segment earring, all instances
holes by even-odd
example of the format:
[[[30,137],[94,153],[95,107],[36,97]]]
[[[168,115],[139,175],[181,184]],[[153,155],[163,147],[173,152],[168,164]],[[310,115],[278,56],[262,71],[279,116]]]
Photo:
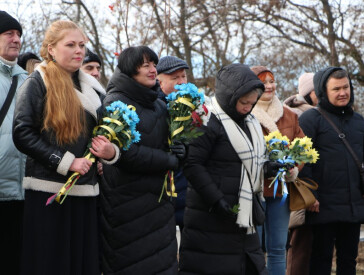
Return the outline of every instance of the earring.
[[[52,55],[52,60],[55,64],[56,62],[56,61],[54,57]]]

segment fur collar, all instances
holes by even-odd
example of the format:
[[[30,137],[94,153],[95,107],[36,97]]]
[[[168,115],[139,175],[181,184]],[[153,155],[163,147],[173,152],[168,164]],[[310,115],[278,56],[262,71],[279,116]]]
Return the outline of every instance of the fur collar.
[[[102,94],[105,94],[105,90],[101,85],[95,78],[90,75],[85,73],[81,69],[79,72],[79,79],[82,92],[75,89],[75,91],[84,109],[90,113],[95,119],[97,122],[97,110],[102,104],[98,94],[95,92],[97,91]],[[44,60],[36,69],[40,74],[44,82],[44,70],[40,68],[45,68],[47,64]]]
[[[265,102],[263,102],[259,100],[255,106],[252,111],[252,114],[257,118],[261,125],[267,129],[271,132],[278,130],[276,123],[283,115],[283,106],[277,96],[274,96],[273,99],[268,108],[266,112],[263,106]]]

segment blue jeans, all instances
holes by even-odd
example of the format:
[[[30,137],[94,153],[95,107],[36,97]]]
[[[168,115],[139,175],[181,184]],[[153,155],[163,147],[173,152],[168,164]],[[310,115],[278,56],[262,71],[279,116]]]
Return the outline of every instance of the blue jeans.
[[[265,209],[266,219],[264,224],[265,234],[265,244],[267,255],[267,268],[270,275],[285,275],[286,271],[286,248],[288,229],[289,219],[290,215],[289,204],[289,198],[287,198],[283,205],[280,205],[281,197],[273,198],[274,197],[265,198]],[[257,232],[262,240],[262,228],[261,226],[257,228]]]

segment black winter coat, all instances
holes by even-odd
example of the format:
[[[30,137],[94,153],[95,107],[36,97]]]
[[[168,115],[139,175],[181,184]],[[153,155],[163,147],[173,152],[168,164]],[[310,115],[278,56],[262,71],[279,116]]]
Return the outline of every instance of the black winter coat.
[[[72,173],[71,171],[66,175],[62,175],[56,172],[59,163],[63,158],[67,151],[73,153],[77,159],[82,157],[87,147],[88,142],[91,137],[93,128],[97,125],[97,118],[91,115],[89,111],[85,110],[86,124],[87,122],[85,135],[81,135],[76,142],[72,144],[58,145],[52,131],[42,131],[45,104],[46,88],[42,78],[39,72],[35,70],[26,80],[21,87],[17,101],[13,126],[13,140],[18,150],[27,155],[26,168],[26,177],[39,179],[56,182],[64,184]],[[92,165],[88,173],[78,179],[76,185],[95,185],[97,181],[96,165]],[[46,186],[45,189],[40,188],[40,190],[47,190]],[[58,193],[58,190],[51,190]]]
[[[300,126],[306,135],[312,139],[313,145],[320,155],[317,164],[305,165],[304,169],[300,172],[300,177],[309,177],[315,180],[319,186],[316,195],[320,205],[319,213],[306,212],[306,222],[312,224],[323,224],[333,222],[364,222],[364,200],[362,197],[360,189],[360,174],[353,158],[336,132],[323,116],[315,109],[310,109],[302,114],[299,119]],[[363,160],[364,140],[364,120],[362,116],[352,111],[351,106],[354,100],[354,94],[351,90],[351,99],[348,106],[338,108],[330,104],[327,99],[326,92],[326,84],[329,74],[339,68],[330,68],[316,74],[314,79],[316,93],[320,101],[319,106],[326,111],[329,117],[345,135],[347,140],[350,144],[360,160]]]
[[[114,166],[104,165],[104,181],[101,185],[100,191],[101,211],[101,221],[103,256],[103,274],[131,274],[135,275],[160,274],[177,274],[177,252],[176,229],[174,214],[174,208],[169,198],[165,196],[158,202],[159,197],[161,193],[165,175],[168,170],[176,168],[178,164],[177,158],[169,153],[167,139],[168,134],[167,113],[165,104],[157,98],[157,92],[143,86],[124,74],[117,68],[108,85],[108,92],[104,102],[104,107],[117,100],[134,106],[140,119],[137,128],[141,135],[141,139],[138,144],[133,144],[128,151],[122,151],[120,159]]]
[[[250,249],[245,248],[246,229],[238,226],[235,219],[226,218],[216,213],[214,206],[219,199],[223,198],[232,206],[238,203],[242,164],[240,159],[233,147],[221,122],[212,114],[207,126],[200,129],[205,133],[190,143],[188,157],[183,171],[190,184],[187,190],[185,215],[184,220],[185,225],[182,233],[180,263],[179,261],[180,274],[231,274],[238,275],[245,274],[247,251],[254,253],[260,249],[258,238],[251,238]],[[227,70],[221,70],[219,76],[224,79],[217,79],[216,97],[220,105],[229,116],[235,119],[242,129],[246,128],[242,123],[244,116],[239,116],[235,110],[236,101],[245,93],[250,91],[254,88],[263,88],[264,86],[249,68],[237,63],[235,67],[230,67],[231,71]],[[262,253],[260,258],[255,258],[257,269],[264,269],[264,257]],[[235,78],[238,75],[244,75],[239,78]],[[225,78],[224,73],[229,76]]]

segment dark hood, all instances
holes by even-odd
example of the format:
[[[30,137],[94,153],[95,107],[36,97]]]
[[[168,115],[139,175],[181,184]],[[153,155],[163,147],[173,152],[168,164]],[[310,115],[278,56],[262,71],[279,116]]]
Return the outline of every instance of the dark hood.
[[[126,96],[136,102],[142,106],[149,108],[153,108],[153,102],[158,98],[158,94],[157,89],[159,85],[157,84],[151,88],[146,87],[140,84],[132,78],[121,72],[119,68],[116,68],[107,86],[107,93],[111,93],[115,91],[125,95]]]
[[[319,106],[323,109],[331,113],[342,115],[352,115],[353,111],[352,107],[354,102],[354,95],[352,83],[349,77],[350,89],[350,101],[346,106],[342,107],[338,107],[331,104],[328,99],[326,90],[326,86],[329,76],[334,72],[340,70],[344,70],[339,67],[328,67],[315,73],[314,78],[314,86],[315,92],[319,102]]]
[[[217,74],[216,79],[216,97],[217,101],[226,114],[228,114],[232,119],[236,121],[240,121],[245,118],[247,114],[245,115],[239,114],[236,110],[236,104],[239,98],[244,95],[248,93],[254,89],[259,88],[264,92],[264,84],[260,80],[248,66],[241,64],[233,64],[222,67]]]

